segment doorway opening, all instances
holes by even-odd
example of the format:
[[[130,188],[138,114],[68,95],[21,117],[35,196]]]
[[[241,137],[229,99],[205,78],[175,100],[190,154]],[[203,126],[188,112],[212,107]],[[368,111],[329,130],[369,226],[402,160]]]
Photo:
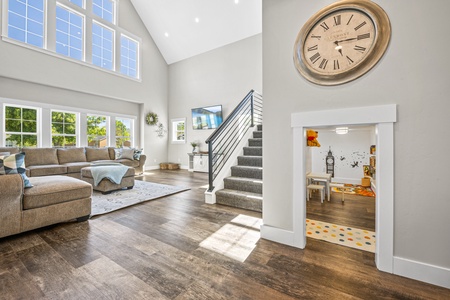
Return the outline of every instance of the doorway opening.
[[[327,126],[309,128],[305,131],[308,139],[305,151],[305,166],[307,177],[306,223],[306,233],[307,237],[361,250],[375,253],[376,237],[375,229],[376,157],[376,140],[375,125]]]
[[[378,163],[376,177],[377,184],[375,225],[377,234],[377,240],[375,254],[375,262],[378,269],[389,273],[393,273],[393,248],[394,216],[394,174],[393,170],[394,158],[394,142],[393,125],[396,120],[396,105],[384,105],[380,106],[362,107],[320,111],[303,112],[292,114],[291,121],[293,132],[293,219],[294,243],[302,249],[306,246],[306,186],[302,183],[306,183],[306,140],[305,129],[313,127],[346,125],[361,125],[374,124],[376,129],[376,143],[377,147],[376,158]]]

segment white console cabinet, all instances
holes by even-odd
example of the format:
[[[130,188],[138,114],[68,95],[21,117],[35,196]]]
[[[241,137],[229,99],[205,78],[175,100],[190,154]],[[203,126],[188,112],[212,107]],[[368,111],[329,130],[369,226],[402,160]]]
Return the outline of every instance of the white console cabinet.
[[[188,153],[189,157],[189,171],[194,172],[206,172],[206,174],[209,170],[209,165],[208,154],[197,153],[193,154],[192,153]]]

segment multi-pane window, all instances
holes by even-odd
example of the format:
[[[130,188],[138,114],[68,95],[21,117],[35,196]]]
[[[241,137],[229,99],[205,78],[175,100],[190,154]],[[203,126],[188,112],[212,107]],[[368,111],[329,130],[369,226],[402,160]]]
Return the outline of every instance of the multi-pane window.
[[[173,119],[172,122],[172,142],[175,143],[185,143],[186,139],[185,122],[187,121],[183,118],[184,119]]]
[[[121,73],[128,76],[135,78],[137,77],[137,63],[138,43],[135,41],[123,35],[121,37]]]
[[[29,44],[42,48],[44,47],[44,0],[8,0],[8,37]]]
[[[75,59],[82,60],[83,58],[83,17],[71,11],[60,6],[56,6],[56,52]]]
[[[93,13],[98,16],[107,21],[114,23],[114,1],[108,0],[93,0]]]
[[[37,109],[33,108],[20,107],[14,106],[5,106],[4,119],[4,125],[6,136],[5,142],[5,146],[32,147],[37,147],[38,143]]]
[[[93,64],[101,67],[107,69],[112,70],[114,65],[113,62],[113,38],[114,34],[113,31],[103,26],[93,22],[92,31],[92,60]]]
[[[84,0],[68,0],[71,2],[82,8],[84,8]]]
[[[63,112],[57,111],[52,111],[52,147],[69,147],[77,145],[77,137],[76,133],[77,123],[77,115],[74,113]]]
[[[133,131],[132,123],[133,125],[133,121],[132,119],[120,118],[116,118],[116,127],[115,125],[116,133],[116,147],[120,148],[121,147],[132,147],[132,138],[133,134],[132,129]]]
[[[99,116],[89,115],[87,118],[87,130],[88,146],[95,147],[103,147],[108,146],[107,135],[107,117],[103,116]]]

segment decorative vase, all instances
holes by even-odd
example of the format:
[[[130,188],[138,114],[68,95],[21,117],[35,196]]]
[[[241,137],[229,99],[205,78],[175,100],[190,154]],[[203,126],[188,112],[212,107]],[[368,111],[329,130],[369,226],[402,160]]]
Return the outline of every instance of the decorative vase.
[[[193,147],[192,152],[192,153],[196,153],[196,150],[195,152],[196,148],[197,147]]]

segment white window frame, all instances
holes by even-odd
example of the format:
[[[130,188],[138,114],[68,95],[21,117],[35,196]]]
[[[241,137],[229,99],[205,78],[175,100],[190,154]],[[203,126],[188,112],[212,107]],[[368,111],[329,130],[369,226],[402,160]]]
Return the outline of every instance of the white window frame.
[[[127,76],[131,78],[136,78],[131,76],[130,76],[127,74],[122,73],[121,68],[122,66],[122,47],[121,38],[124,37],[136,43],[136,76],[138,77],[140,73],[139,67],[140,65],[140,56],[139,58],[140,50],[140,42],[132,38],[125,34],[121,34],[119,43],[120,45],[120,67],[117,72],[121,72],[121,74]]]
[[[81,50],[82,52],[81,59],[79,60],[84,61],[85,61],[86,53],[86,15],[82,14],[76,10],[70,8],[58,2],[57,1],[56,6],[66,10],[70,13],[76,14],[82,18],[82,33],[81,37],[82,41],[81,40],[82,46]],[[55,53],[58,55],[64,56],[74,60],[78,60],[74,58],[73,58],[69,55],[70,56],[66,56],[57,52],[56,51],[56,30],[57,32],[56,23],[56,10],[55,13]],[[70,36],[69,34],[69,38],[70,40]],[[70,22],[69,25],[70,27]]]
[[[17,104],[3,103],[2,107],[1,116],[3,120],[2,125],[1,123],[3,135],[2,141],[3,145],[6,145],[6,139],[8,134],[17,134],[24,135],[23,131],[19,133],[20,132],[10,132],[6,131],[6,107],[14,107],[24,109],[32,109],[36,110],[36,133],[25,133],[25,134],[32,135],[36,135],[36,147],[40,147],[41,143],[41,110],[39,107],[23,105]],[[21,145],[17,147],[24,147],[24,145]]]
[[[110,136],[111,136],[110,123],[110,116],[102,114],[87,114],[86,121],[86,145],[89,147],[96,147],[94,146],[89,146],[89,135],[87,131],[88,127],[87,126],[88,118],[91,117],[105,117],[106,119],[106,125],[105,123],[106,131],[105,135],[106,139],[106,142],[105,147],[111,146],[110,145],[111,141]],[[96,148],[102,148],[100,145]]]
[[[111,60],[112,65],[112,69],[105,68],[101,66],[95,65],[93,62],[93,57],[92,60],[92,64],[100,68],[108,70],[115,71],[116,69],[116,50],[115,43],[116,45],[116,40],[115,36],[116,34],[115,30],[97,21],[93,21],[92,26],[96,25],[101,27],[105,30],[107,30],[111,31],[112,35],[112,47],[111,52],[112,52],[111,56],[112,62]],[[103,54],[101,57],[103,63]],[[103,35],[101,38],[103,39]],[[93,37],[93,32],[92,35]],[[93,48],[93,43],[92,46]]]
[[[171,143],[174,144],[185,144],[187,139],[186,138],[186,118],[179,118],[175,119],[171,119]],[[178,131],[177,128],[178,123],[182,123],[183,122],[184,124],[184,139],[182,140],[178,140],[177,137],[177,133],[182,131]]]
[[[119,11],[119,0],[114,0],[114,17],[115,23],[111,23],[93,14],[92,7],[92,0],[84,0],[84,9],[68,0],[44,0],[44,44],[42,48],[13,39],[8,37],[8,0],[2,0],[2,21],[1,26],[2,40],[6,42],[65,60],[86,66],[124,78],[142,83],[141,73],[142,53],[142,39],[130,32],[120,27],[117,23]],[[56,17],[55,19],[56,11],[56,5],[60,5],[68,7],[73,11],[84,16],[84,33],[83,41],[84,45],[83,60],[74,59],[62,54],[56,53]],[[113,55],[114,63],[113,70],[103,68],[92,64],[92,50],[91,52],[92,38],[91,25],[94,20],[103,26],[113,30],[114,34]],[[122,34],[138,42],[138,64],[136,77],[132,77],[125,75],[120,72],[120,37]]]
[[[133,148],[134,146],[134,127],[135,119],[127,117],[123,117],[117,116],[113,118],[112,122],[114,125],[114,140],[110,142],[112,147],[117,147],[116,143],[116,139],[119,138],[123,138],[123,136],[119,136],[117,135],[116,126],[116,121],[119,120],[127,120],[131,121],[130,124],[130,147]]]
[[[80,127],[79,123],[80,119],[80,114],[77,112],[69,111],[58,109],[51,109],[50,112],[50,129],[51,131],[53,123],[52,114],[54,112],[65,113],[74,114],[76,119],[75,128],[75,134],[53,134],[53,132],[50,132],[51,138],[51,139],[50,143],[52,147],[59,147],[57,146],[53,146],[53,138],[54,136],[75,137],[76,139],[76,146],[78,147],[80,144]],[[63,124],[64,126],[64,121]]]

